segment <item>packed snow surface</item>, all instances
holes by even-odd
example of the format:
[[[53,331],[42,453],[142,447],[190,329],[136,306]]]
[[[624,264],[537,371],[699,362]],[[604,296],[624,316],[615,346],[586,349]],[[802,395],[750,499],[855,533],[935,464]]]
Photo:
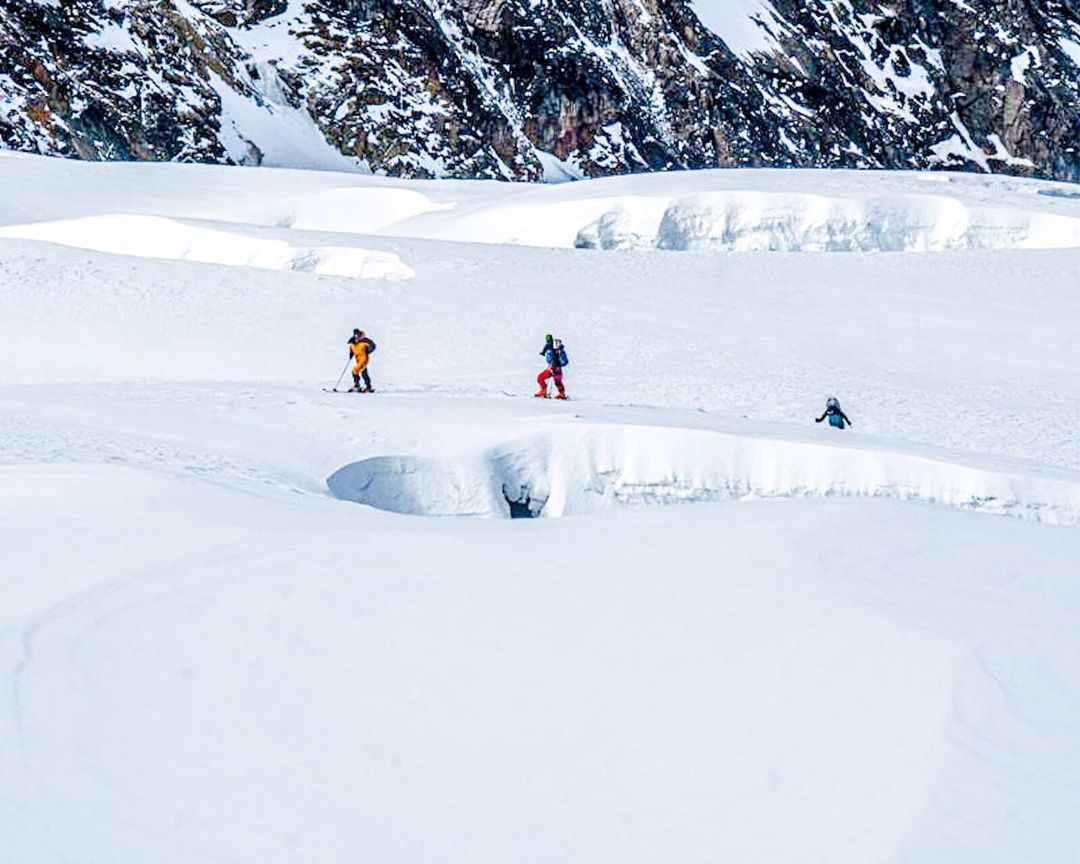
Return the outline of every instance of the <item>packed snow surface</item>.
[[[204,166],[85,164],[0,154],[0,802],[0,860],[16,862],[616,862],[1072,862],[1080,837],[1080,570],[1080,199],[1065,185],[956,175],[742,171],[620,178],[541,188]],[[532,399],[544,332],[566,340],[570,402]],[[353,326],[375,338],[372,395],[334,392]],[[855,425],[842,432],[813,422],[834,393]]]

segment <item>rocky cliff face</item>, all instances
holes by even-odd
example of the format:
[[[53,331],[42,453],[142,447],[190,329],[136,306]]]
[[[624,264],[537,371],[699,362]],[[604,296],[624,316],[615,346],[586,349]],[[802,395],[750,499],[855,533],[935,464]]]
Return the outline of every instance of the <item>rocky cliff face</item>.
[[[532,179],[710,166],[950,167],[1080,180],[1080,5],[1070,0],[894,0],[882,3],[857,0],[373,0],[6,0],[0,10],[0,142],[9,148],[90,159],[166,159],[327,167],[362,167],[397,175]]]

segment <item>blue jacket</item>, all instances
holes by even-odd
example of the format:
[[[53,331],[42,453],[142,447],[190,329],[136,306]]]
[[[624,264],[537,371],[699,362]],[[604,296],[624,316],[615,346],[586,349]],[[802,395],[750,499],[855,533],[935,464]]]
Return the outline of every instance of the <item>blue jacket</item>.
[[[569,364],[569,362],[564,345],[560,343],[557,349],[553,344],[546,344],[540,353],[545,359],[548,365],[553,369],[560,369]]]
[[[840,429],[844,429],[846,424],[851,426],[851,421],[837,404],[836,406],[827,407],[825,413],[814,421],[819,423],[828,418],[830,425]]]

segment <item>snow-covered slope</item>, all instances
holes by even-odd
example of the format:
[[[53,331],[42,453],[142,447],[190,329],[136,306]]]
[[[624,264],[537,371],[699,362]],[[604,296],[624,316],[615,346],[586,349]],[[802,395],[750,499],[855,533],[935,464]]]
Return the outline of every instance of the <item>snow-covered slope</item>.
[[[72,0],[62,3],[9,0],[0,9],[0,147],[94,159],[164,159],[367,170],[417,177],[445,176],[551,180],[676,168],[759,166],[949,168],[1073,179],[1080,177],[1076,135],[1080,111],[1080,17],[1072,3],[934,2],[919,0],[884,5],[863,0],[482,0],[163,0]]]
[[[1080,543],[1080,292],[1074,282],[1080,202],[1060,184],[954,175],[733,172],[615,178],[546,188],[184,165],[92,164],[0,154],[0,420],[0,772],[0,849],[21,862],[577,861],[1070,862],[1079,839],[1080,739],[1076,729]],[[332,393],[354,325],[373,335],[375,395]],[[545,331],[567,340],[569,403],[531,399]],[[664,244],[655,226],[694,205],[695,244]],[[812,422],[833,392],[856,425],[843,433]],[[876,243],[823,243],[820,238],[857,236]]]

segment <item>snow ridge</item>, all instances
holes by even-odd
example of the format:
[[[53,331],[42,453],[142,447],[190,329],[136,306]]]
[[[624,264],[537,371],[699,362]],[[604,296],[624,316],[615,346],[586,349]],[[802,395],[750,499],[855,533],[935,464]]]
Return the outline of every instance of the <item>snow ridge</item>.
[[[914,501],[1059,525],[1080,525],[1080,476],[1036,476],[995,468],[979,468],[926,455],[794,440],[771,440],[707,431],[661,427],[578,424],[574,428],[526,436],[473,455],[446,461],[427,457],[380,456],[345,465],[326,480],[333,496],[397,513],[434,516],[508,517],[514,504],[528,507],[532,515],[556,518],[621,507],[739,499],[831,497],[871,497]]]

